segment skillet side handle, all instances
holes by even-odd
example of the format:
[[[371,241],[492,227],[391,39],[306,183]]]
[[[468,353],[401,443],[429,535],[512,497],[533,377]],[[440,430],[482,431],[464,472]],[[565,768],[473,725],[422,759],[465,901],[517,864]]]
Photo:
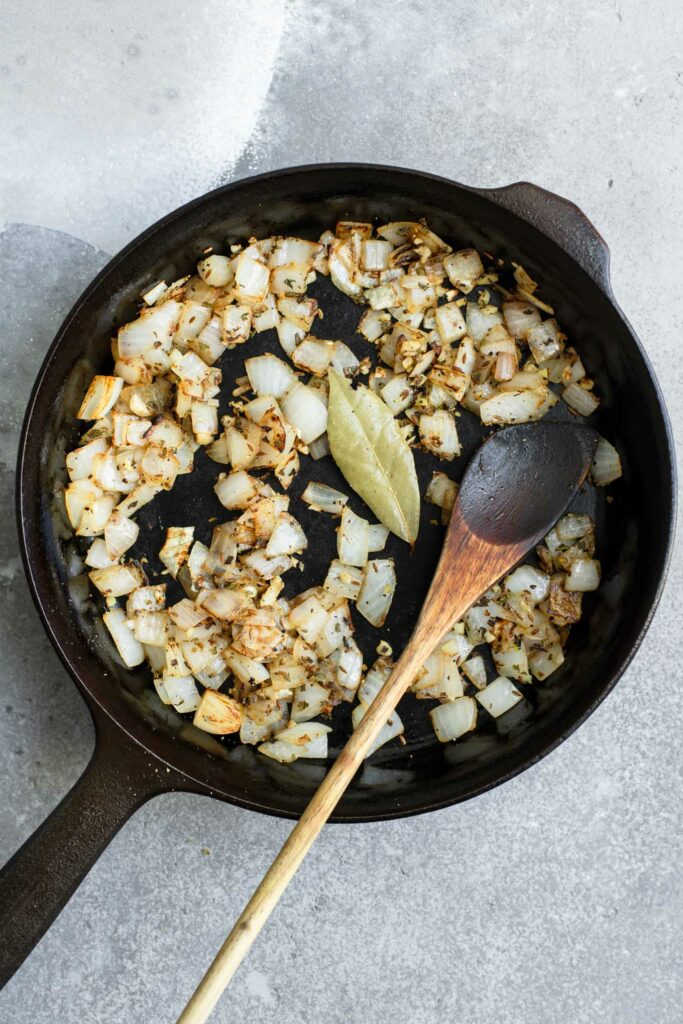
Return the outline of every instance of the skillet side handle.
[[[0,872],[0,989],[4,986],[48,929],[104,849],[135,810],[155,794],[182,787],[181,779],[117,729],[100,721],[97,725],[96,748],[84,773],[51,814],[14,855]]]
[[[607,295],[611,295],[610,272],[610,250],[603,237],[579,207],[569,200],[528,182],[520,181],[503,187],[490,189],[477,188],[473,190],[520,217],[556,242],[593,280]]]

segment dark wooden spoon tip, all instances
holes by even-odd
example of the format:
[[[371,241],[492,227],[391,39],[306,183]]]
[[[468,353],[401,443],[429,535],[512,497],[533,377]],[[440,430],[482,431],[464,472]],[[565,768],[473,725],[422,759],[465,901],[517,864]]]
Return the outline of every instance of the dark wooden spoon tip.
[[[504,428],[488,438],[472,458],[461,483],[459,499],[464,521],[472,532],[494,545],[524,544],[529,548],[544,536],[566,509],[588,474],[599,436],[593,429],[577,423],[541,421]]]

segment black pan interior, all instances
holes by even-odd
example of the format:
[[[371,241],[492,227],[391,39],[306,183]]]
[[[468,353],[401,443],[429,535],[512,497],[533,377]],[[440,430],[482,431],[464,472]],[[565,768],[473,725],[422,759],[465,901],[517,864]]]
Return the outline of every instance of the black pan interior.
[[[426,217],[431,227],[457,248],[472,244],[495,257],[519,261],[542,283],[542,290],[597,383],[604,402],[591,422],[618,446],[624,464],[625,478],[610,489],[611,500],[587,485],[572,506],[595,515],[605,583],[588,601],[584,619],[571,635],[565,665],[546,683],[527,688],[527,700],[495,723],[481,712],[481,730],[445,748],[435,740],[427,715],[429,704],[407,696],[399,709],[406,726],[406,744],[391,743],[368,761],[343,799],[336,818],[360,820],[414,813],[466,798],[510,776],[551,749],[591,711],[617,679],[641,635],[658,592],[668,547],[673,501],[669,438],[656,385],[632,333],[610,300],[564,252],[528,224],[474,192],[441,179],[399,170],[350,166],[306,169],[248,180],[207,195],[155,225],[112,261],[81,299],[63,327],[40,375],[27,422],[20,491],[23,536],[32,581],[51,635],[71,669],[90,695],[143,744],[218,795],[256,809],[293,816],[302,810],[325,771],[323,764],[303,761],[284,767],[228,740],[215,740],[161,705],[145,671],[129,673],[120,666],[79,575],[77,551],[56,510],[54,495],[64,478],[63,455],[79,436],[72,417],[91,373],[110,367],[109,341],[114,328],[134,314],[140,293],[160,278],[170,280],[190,272],[203,250],[274,233],[292,233],[314,238],[341,217],[381,221]],[[437,561],[442,535],[435,509],[425,503],[418,545],[413,554],[393,536],[386,549],[397,561],[399,585],[388,626],[381,634],[355,615],[360,646],[369,662],[381,637],[398,653],[410,634]],[[211,487],[221,468],[199,452],[194,471],[140,512],[141,540],[136,554],[147,556],[150,578],[162,569],[156,556],[167,525],[197,524],[197,537],[208,542],[212,518],[227,518]],[[312,289],[326,315],[314,331],[320,337],[341,338],[362,356],[371,350],[356,332],[360,308],[321,278]],[[305,571],[289,582],[289,593],[321,581],[335,550],[334,521],[296,507],[310,540]],[[280,349],[274,332],[266,332],[222,359],[224,382],[241,373],[245,355]],[[443,469],[458,478],[484,434],[480,422],[465,412],[458,421],[465,455]],[[316,463],[310,476],[348,491],[331,458]],[[349,708],[335,711],[331,751],[336,753],[348,728]],[[423,455],[418,460],[422,491],[439,462]],[[302,472],[290,491],[296,498],[309,474]],[[562,402],[551,415],[570,415]],[[353,509],[372,517],[357,498]]]

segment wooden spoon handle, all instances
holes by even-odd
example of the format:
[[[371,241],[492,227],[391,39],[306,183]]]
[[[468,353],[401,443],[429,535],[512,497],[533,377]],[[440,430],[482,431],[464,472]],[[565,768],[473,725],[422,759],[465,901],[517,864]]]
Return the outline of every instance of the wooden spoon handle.
[[[424,650],[411,645],[406,651],[358,727],[352,734],[240,916],[178,1020],[178,1024],[204,1024],[217,1002],[331,814],[382,727],[414,677],[424,658]]]
[[[485,544],[470,533],[461,518],[457,504],[443,554],[415,630],[396,666],[334,763],[236,923],[178,1020],[178,1024],[203,1024],[206,1020],[349,784],[380,731],[421,667],[445,633],[483,591],[500,576],[510,558],[509,549],[500,548],[492,559]]]

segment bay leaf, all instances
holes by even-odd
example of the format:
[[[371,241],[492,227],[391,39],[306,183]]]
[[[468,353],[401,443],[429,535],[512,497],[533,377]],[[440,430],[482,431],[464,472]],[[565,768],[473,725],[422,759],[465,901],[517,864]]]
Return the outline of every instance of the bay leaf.
[[[420,497],[413,455],[387,405],[363,384],[354,389],[346,379],[331,369],[329,377],[328,439],[332,456],[347,481],[385,526],[402,539],[413,545],[419,529]]]

